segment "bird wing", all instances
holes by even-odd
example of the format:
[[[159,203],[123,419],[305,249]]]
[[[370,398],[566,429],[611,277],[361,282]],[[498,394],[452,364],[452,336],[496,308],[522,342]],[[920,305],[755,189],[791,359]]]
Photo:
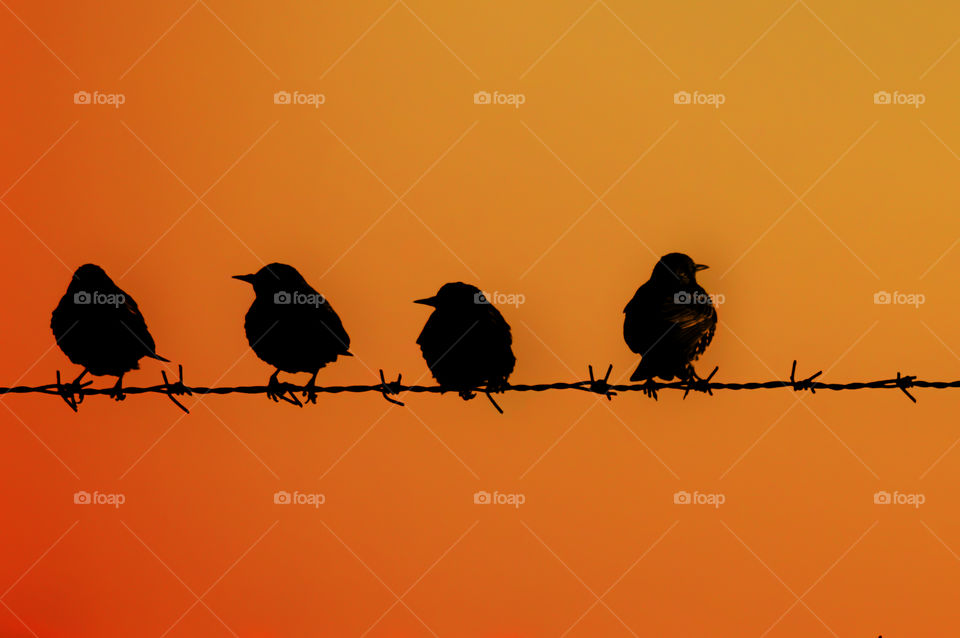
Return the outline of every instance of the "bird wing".
[[[130,335],[134,342],[133,348],[141,347],[148,356],[160,358],[156,353],[156,348],[154,340],[146,325],[145,320],[134,299],[125,293],[121,293],[124,295],[124,304],[118,307],[118,318],[120,323],[130,331]]]
[[[664,333],[671,329],[671,325],[666,322],[660,313],[654,311],[657,307],[656,297],[648,284],[641,285],[623,311],[625,315],[623,332],[625,341],[630,349],[637,354],[646,354],[661,338]]]
[[[712,302],[684,304],[675,303],[673,297],[669,297],[660,306],[661,316],[671,329],[664,338],[674,344],[692,360],[702,354],[713,338],[717,321],[717,314]]]
[[[497,308],[492,305],[486,306],[489,312],[488,330],[490,334],[486,340],[490,345],[490,350],[487,354],[490,360],[492,380],[503,384],[515,368],[516,358],[512,351],[512,338],[511,329],[508,323]]]
[[[317,307],[317,318],[320,325],[321,334],[319,336],[320,339],[326,340],[333,336],[342,348],[339,354],[349,354],[350,339],[339,317],[328,301],[325,301]]]

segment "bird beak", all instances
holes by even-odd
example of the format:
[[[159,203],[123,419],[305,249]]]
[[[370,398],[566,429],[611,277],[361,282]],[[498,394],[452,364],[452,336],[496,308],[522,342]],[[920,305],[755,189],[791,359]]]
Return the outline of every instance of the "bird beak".
[[[435,307],[436,307],[436,297],[431,297],[429,298],[419,299],[414,301],[414,303]]]
[[[696,264],[694,268],[695,272],[697,272],[708,269],[710,267],[709,266],[701,264]]]
[[[253,284],[255,275],[251,274],[247,274],[245,275],[237,275],[232,277],[232,278],[243,281],[248,283]]]

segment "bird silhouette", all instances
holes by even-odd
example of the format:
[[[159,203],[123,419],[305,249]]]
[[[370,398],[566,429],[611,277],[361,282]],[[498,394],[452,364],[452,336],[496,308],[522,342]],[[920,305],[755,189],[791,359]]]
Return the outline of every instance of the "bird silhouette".
[[[417,340],[424,358],[434,378],[443,386],[456,391],[465,399],[473,398],[475,389],[482,387],[494,406],[502,412],[489,393],[503,391],[516,362],[511,346],[512,340],[509,326],[500,313],[475,286],[457,282],[444,284],[435,296],[414,301],[434,308]]]
[[[660,258],[647,282],[640,286],[624,310],[624,338],[631,351],[641,354],[642,358],[630,381],[652,380],[655,376],[668,381],[676,377],[682,380],[699,380],[692,364],[705,350],[713,338],[717,322],[717,313],[712,300],[696,280],[696,273],[708,267],[696,264],[687,254],[671,253]],[[647,393],[655,398],[655,392],[651,390]]]
[[[139,360],[144,357],[169,361],[156,353],[155,342],[134,299],[114,283],[101,267],[86,263],[75,271],[66,292],[53,312],[50,325],[57,344],[72,362],[83,367],[83,372],[68,386],[76,388],[87,373],[99,376],[118,376],[117,381],[110,394],[115,400],[125,399],[121,384],[124,374],[139,367]],[[72,400],[72,392],[68,403],[74,410],[78,401]]]
[[[255,299],[246,314],[244,327],[249,344],[258,357],[276,369],[268,382],[267,396],[276,402],[281,399],[297,405],[303,405],[293,393],[288,399],[278,379],[279,372],[297,373],[308,372],[312,375],[303,393],[308,402],[316,403],[315,383],[318,371],[341,356],[353,356],[348,350],[350,341],[340,319],[327,300],[309,285],[296,269],[286,264],[271,263],[254,274],[240,275],[232,277],[253,285]]]

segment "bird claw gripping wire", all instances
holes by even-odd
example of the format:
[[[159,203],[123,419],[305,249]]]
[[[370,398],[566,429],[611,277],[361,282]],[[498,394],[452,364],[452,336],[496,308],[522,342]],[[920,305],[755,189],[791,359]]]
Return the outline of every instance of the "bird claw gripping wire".
[[[590,379],[589,384],[584,390],[606,396],[609,401],[617,394],[608,382],[612,369],[612,364],[609,364],[606,373],[602,379],[595,378],[592,365],[588,365],[588,370]]]
[[[78,412],[78,405],[83,401],[83,388],[92,384],[92,380],[84,383],[78,383],[83,375],[76,380],[72,382],[64,384],[61,381],[60,371],[58,370],[56,374],[57,393],[74,412]]]
[[[643,385],[642,393],[646,396],[655,400],[658,400],[658,392],[660,385],[652,378],[648,378]]]
[[[687,381],[686,387],[684,392],[683,399],[685,399],[691,390],[699,392],[703,392],[711,396],[713,396],[710,382],[717,372],[719,368],[717,365],[710,374],[705,379],[698,376],[695,371],[692,371],[692,375]]]
[[[808,390],[813,394],[815,394],[815,382],[814,380],[822,374],[822,370],[817,372],[806,379],[798,380],[795,378],[795,374],[797,363],[794,359],[791,371],[790,382],[791,387],[796,391]]]
[[[916,398],[909,393],[908,388],[913,387],[913,383],[917,376],[901,376],[901,372],[898,372],[895,384],[913,403],[917,403]]]
[[[308,381],[302,392],[302,395],[307,403],[316,405],[318,392],[315,382],[316,380],[316,374],[314,374]]]
[[[387,382],[382,369],[379,370],[380,382],[380,391],[384,399],[389,402],[399,406],[404,406],[404,403],[389,397],[389,395],[398,395],[402,387],[401,382],[402,374],[398,373],[396,381],[392,382]]]
[[[118,379],[115,385],[111,389],[107,391],[107,395],[112,398],[116,401],[125,401],[126,395],[123,390],[122,381],[122,376],[117,378]]]
[[[183,365],[178,365],[178,380],[173,383],[169,382],[166,371],[160,371],[164,382],[163,387],[165,392],[169,399],[183,411],[189,414],[189,410],[176,399],[175,396],[185,395],[192,396],[192,391],[183,384]]]
[[[267,397],[275,402],[282,400],[302,408],[302,402],[296,396],[295,391],[297,387],[287,383],[280,382],[277,377],[277,373],[273,374],[268,381],[266,393]],[[288,392],[290,396],[287,396]]]

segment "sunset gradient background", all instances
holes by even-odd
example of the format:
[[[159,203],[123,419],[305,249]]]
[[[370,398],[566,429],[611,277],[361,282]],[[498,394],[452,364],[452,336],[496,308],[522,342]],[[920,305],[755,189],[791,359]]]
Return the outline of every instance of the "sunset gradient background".
[[[727,381],[785,379],[795,358],[799,374],[835,381],[891,378],[899,371],[929,379],[959,379],[960,167],[960,10],[955,3],[704,2],[306,1],[38,2],[3,0],[0,5],[0,116],[1,385],[42,385],[79,372],[54,345],[49,317],[76,266],[95,261],[138,301],[161,353],[183,367],[188,385],[260,385],[273,371],[250,352],[241,327],[253,291],[229,277],[277,260],[295,265],[340,313],[356,354],[321,371],[320,384],[373,383],[380,369],[407,382],[431,382],[415,342],[428,310],[410,303],[455,280],[526,299],[500,309],[513,328],[517,382],[570,381],[613,363],[612,379],[626,379],[638,360],[621,341],[622,308],[662,254],[679,250],[712,267],[699,277],[706,290],[723,296],[717,336],[697,368]],[[503,394],[501,417],[484,399],[409,394],[397,408],[374,393],[326,395],[304,410],[247,395],[187,397],[188,417],[161,395],[131,396],[122,404],[91,396],[75,415],[55,396],[11,394],[0,399],[0,636],[850,636],[944,636],[960,624],[960,454],[956,391],[915,390],[916,406],[897,390],[797,394],[785,389],[689,396],[665,390],[657,403],[633,392],[607,400],[578,391]],[[324,493],[321,508],[273,504],[276,490]],[[477,489],[526,495],[522,508],[473,504]],[[677,490],[725,494],[721,508],[673,504]],[[121,508],[72,503],[77,490],[125,494]],[[122,107],[73,104],[78,90],[125,94]],[[877,490],[924,494],[922,507],[873,504]],[[473,104],[479,90],[525,94],[522,107]],[[725,94],[722,107],[673,104],[679,90]],[[922,107],[873,104],[878,89],[926,96]],[[324,94],[322,107],[273,104],[279,90]],[[874,304],[877,291],[923,294],[921,307]],[[157,384],[163,364],[146,360],[127,385]]]

